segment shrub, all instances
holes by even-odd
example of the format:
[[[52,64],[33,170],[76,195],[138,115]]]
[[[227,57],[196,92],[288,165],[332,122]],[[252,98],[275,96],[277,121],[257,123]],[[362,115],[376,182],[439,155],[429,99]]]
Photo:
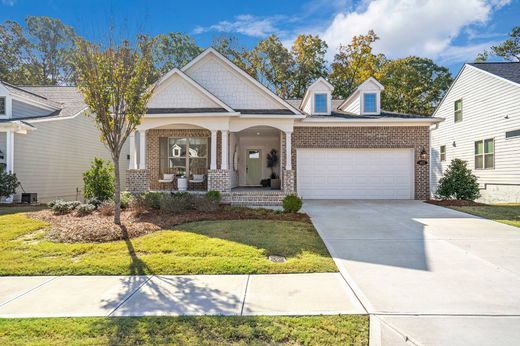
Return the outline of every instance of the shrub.
[[[92,214],[92,213],[96,208],[94,205],[90,204],[80,204],[76,209],[76,215],[81,217],[84,216]]]
[[[467,162],[459,159],[453,159],[444,173],[443,177],[439,180],[439,185],[436,193],[436,197],[442,199],[447,199],[468,200],[473,201],[480,197],[480,193],[477,178],[467,166]]]
[[[99,206],[103,201],[97,198],[90,198],[85,200],[86,204],[90,204],[95,206],[95,208],[98,208]]]
[[[219,191],[211,190],[213,191],[208,191],[205,195],[206,199],[209,199],[207,200],[217,203],[215,204],[219,204],[221,200],[221,194]]]
[[[110,200],[106,200],[99,205],[98,210],[102,216],[110,216],[114,215],[115,208],[115,204],[114,201]]]
[[[48,204],[54,214],[59,215],[69,214],[70,213],[74,210],[80,205],[81,205],[81,202],[77,201],[72,201],[68,202],[61,200],[56,200],[54,201],[53,201]]]
[[[16,176],[16,174],[8,172],[7,173],[5,169],[2,165],[2,167],[0,167],[0,197],[8,197],[16,193],[16,188],[21,185]]]
[[[146,192],[142,194],[141,193],[140,197],[142,200],[143,206],[148,209],[160,209],[160,205],[161,201],[164,197],[164,194],[160,192]]]
[[[219,205],[219,201],[210,199],[205,196],[196,196],[193,200],[193,208],[198,211],[207,212],[217,211]]]
[[[113,173],[114,169],[112,164],[99,158],[95,157],[92,162],[89,170],[83,173],[84,189],[84,197],[86,200],[95,198],[102,202],[113,198],[115,190],[114,183],[114,177]]]
[[[134,197],[130,192],[123,192],[120,197],[121,207],[121,209],[125,209],[129,208]]]
[[[289,213],[295,213],[299,211],[301,209],[302,205],[302,199],[299,197],[293,194],[294,195],[289,195],[284,198],[282,203],[284,212]]]
[[[165,211],[172,212],[178,212],[193,209],[194,202],[194,198],[191,194],[187,193],[176,193],[169,196],[165,196],[161,199],[160,204],[160,209]]]

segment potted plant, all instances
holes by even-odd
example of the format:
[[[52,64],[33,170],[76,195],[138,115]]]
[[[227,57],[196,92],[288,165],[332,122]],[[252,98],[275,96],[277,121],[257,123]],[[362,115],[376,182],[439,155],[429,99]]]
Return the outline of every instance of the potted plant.
[[[267,167],[272,169],[271,170],[270,183],[271,189],[280,189],[281,183],[280,179],[276,174],[274,170],[278,162],[278,155],[277,150],[273,149],[267,155]]]

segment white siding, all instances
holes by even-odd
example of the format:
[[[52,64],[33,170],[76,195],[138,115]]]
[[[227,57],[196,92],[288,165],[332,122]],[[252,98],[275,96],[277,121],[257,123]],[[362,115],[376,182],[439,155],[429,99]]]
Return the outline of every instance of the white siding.
[[[361,114],[360,102],[360,96],[359,94],[351,100],[343,109],[344,111],[349,112],[355,114]]]
[[[45,109],[16,100],[12,100],[12,110],[13,118],[22,118],[40,116],[47,115],[53,112],[52,110]]]
[[[153,95],[148,103],[148,107],[155,108],[161,107],[166,108],[218,108],[222,107],[211,100],[199,90],[198,90],[178,75],[173,75],[167,82],[160,86],[158,90]]]
[[[228,66],[223,61],[210,54],[188,69],[185,73],[215,96],[234,109],[279,109],[285,108],[252,83]]]
[[[510,139],[505,140],[505,132],[520,129],[520,87],[512,84],[471,67],[467,66],[461,73],[443,102],[439,107],[435,116],[446,120],[439,124],[439,128],[432,131],[431,140],[431,166],[432,192],[435,192],[439,178],[453,158],[459,158],[467,161],[469,166],[477,176],[482,188],[485,184],[498,185],[512,184],[520,185],[520,138]],[[474,170],[474,142],[481,139],[495,138],[495,168],[490,170]],[[454,123],[454,102],[462,98],[463,108],[463,122]],[[446,146],[446,162],[440,162],[439,152],[441,144]]]
[[[80,190],[79,197],[82,197],[83,186],[82,173],[89,168],[91,160],[97,156],[111,161],[109,152],[99,140],[99,131],[95,126],[92,119],[83,115],[79,115],[73,118],[48,121],[30,122],[37,129],[25,135],[21,134],[15,134],[14,170],[26,192],[37,192],[39,201],[46,202],[55,198],[72,199],[78,198],[77,189]],[[120,165],[122,180],[124,187],[125,175],[128,164],[127,156],[128,152],[128,145],[125,145],[121,154]]]

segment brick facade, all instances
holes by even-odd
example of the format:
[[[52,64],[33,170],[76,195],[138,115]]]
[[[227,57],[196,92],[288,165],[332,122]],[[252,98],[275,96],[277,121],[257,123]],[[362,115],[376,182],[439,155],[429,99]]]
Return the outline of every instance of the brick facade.
[[[129,192],[134,193],[140,193],[148,191],[150,188],[150,179],[149,170],[143,169],[129,169],[126,173],[126,187]]]
[[[415,161],[420,160],[419,155],[423,147],[429,153],[429,126],[375,126],[373,127],[295,127],[292,136],[292,165],[295,170],[297,166],[296,149],[301,148],[412,148],[415,150]],[[429,165],[421,165],[415,164],[415,199],[429,199]]]
[[[283,189],[284,193],[288,195],[291,194],[295,193],[296,189],[295,182],[295,171],[293,170],[284,170],[283,173],[283,180],[284,184],[283,185]]]
[[[208,170],[208,190],[213,190],[223,192],[231,192],[231,186],[230,171],[228,170],[216,169],[218,170]]]

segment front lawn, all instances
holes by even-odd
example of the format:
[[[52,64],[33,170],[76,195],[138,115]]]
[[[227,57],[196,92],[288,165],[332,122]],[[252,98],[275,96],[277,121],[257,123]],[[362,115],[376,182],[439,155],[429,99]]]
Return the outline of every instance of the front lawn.
[[[345,316],[282,317],[179,317],[69,318],[19,319],[0,320],[0,345],[140,345],[163,344],[188,345],[368,345],[368,316],[349,315]]]
[[[499,222],[513,226],[520,227],[520,204],[505,204],[503,205],[493,205],[471,206],[452,206],[451,208],[456,210],[478,216]]]
[[[45,238],[48,226],[45,222],[31,219],[24,214],[0,215],[0,275],[123,275],[146,274],[227,274],[272,273],[334,272],[338,270],[312,224],[305,222],[273,220],[239,220],[205,221],[176,226],[174,230],[161,230],[136,238],[103,243],[65,243],[53,242]],[[287,257],[286,263],[273,263],[266,257],[270,255],[279,255]]]

